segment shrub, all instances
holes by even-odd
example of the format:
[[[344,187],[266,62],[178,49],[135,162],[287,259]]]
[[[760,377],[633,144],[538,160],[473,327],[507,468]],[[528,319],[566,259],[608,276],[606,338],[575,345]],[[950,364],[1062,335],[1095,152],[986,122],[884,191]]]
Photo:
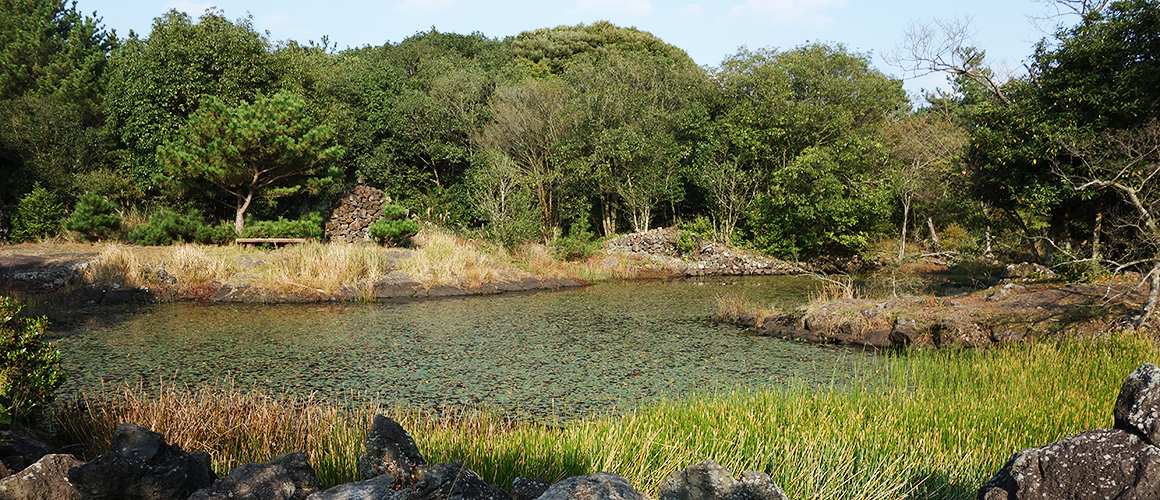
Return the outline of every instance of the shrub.
[[[297,220],[290,220],[280,217],[276,220],[272,220],[247,222],[242,237],[253,238],[312,238],[317,239],[322,236],[323,221],[320,213],[312,212]]]
[[[183,214],[169,210],[162,210],[154,215],[150,220],[149,224],[136,228],[130,233],[129,238],[133,243],[141,245],[170,245],[176,243],[191,243],[224,244],[232,241],[236,236],[231,224],[220,224],[216,226],[209,226],[203,223],[199,217],[193,214]]]
[[[96,193],[89,192],[82,195],[75,205],[74,211],[66,221],[65,228],[80,233],[90,240],[98,240],[107,238],[113,235],[120,229],[122,220],[115,205]]]
[[[567,236],[557,238],[553,244],[553,250],[556,257],[565,260],[581,260],[585,259],[601,247],[601,242],[595,239],[595,234],[590,231],[588,219],[589,215],[587,209],[582,209],[571,225]]]
[[[46,324],[46,318],[17,318],[22,307],[13,299],[0,296],[0,421],[8,423],[23,421],[35,411],[45,406],[52,401],[54,392],[65,380],[59,364],[60,354],[53,342],[45,342],[42,338]]]
[[[65,207],[58,200],[55,194],[36,184],[33,190],[18,201],[13,222],[12,238],[16,241],[30,241],[56,234],[59,230],[61,221],[65,214]]]
[[[384,244],[395,246],[407,243],[411,237],[418,233],[419,227],[415,221],[407,218],[408,212],[405,208],[397,205],[385,205],[383,208],[384,218],[374,222],[368,228],[369,233],[378,241]]]

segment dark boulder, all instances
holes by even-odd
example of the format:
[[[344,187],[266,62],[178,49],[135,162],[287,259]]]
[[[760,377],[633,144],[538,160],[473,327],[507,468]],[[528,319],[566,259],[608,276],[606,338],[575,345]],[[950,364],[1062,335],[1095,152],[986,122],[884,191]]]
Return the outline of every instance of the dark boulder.
[[[390,488],[395,478],[387,473],[374,478],[358,482],[342,484],[322,491],[313,493],[308,496],[306,500],[394,500],[404,493]],[[411,490],[403,490],[408,492]]]
[[[537,500],[551,485],[546,479],[540,478],[517,478],[513,481],[511,491],[513,500]]]
[[[0,477],[4,477],[21,471],[53,451],[48,445],[36,438],[14,432],[7,424],[0,423]]]
[[[907,317],[899,316],[895,320],[892,328],[889,334],[889,339],[893,344],[900,345],[909,345],[916,342],[919,338],[919,334],[916,323],[913,319]]]
[[[83,464],[70,455],[62,454],[50,454],[42,457],[36,462],[13,475],[0,480],[0,500],[81,500],[81,494],[67,479],[69,469]]]
[[[981,347],[991,343],[990,335],[983,330],[980,325],[966,318],[951,316],[941,320],[932,326],[931,331],[935,345],[940,348],[954,346]]]
[[[248,463],[234,469],[226,477],[218,479],[211,487],[195,492],[188,500],[209,500],[243,498],[253,500],[303,500],[320,489],[313,469],[306,461],[305,453],[294,452],[276,457],[266,464]]]
[[[785,494],[767,475],[752,471],[742,473],[740,480],[734,478],[730,471],[713,461],[704,461],[672,473],[659,486],[659,500],[787,500]]]
[[[1084,432],[1041,447],[1026,449],[1014,454],[998,474],[979,490],[977,497],[981,500],[1059,499],[1081,500],[1094,499],[1143,500],[1160,498],[1160,448],[1149,445],[1138,436],[1118,429],[1099,429]]]
[[[1122,385],[1114,410],[1115,428],[1139,435],[1148,443],[1154,446],[1160,445],[1160,368],[1150,363],[1145,363],[1130,374]]]
[[[122,424],[115,430],[109,450],[89,463],[70,469],[68,479],[81,493],[84,499],[165,500],[184,500],[198,490],[211,486],[216,478],[210,467],[209,454],[199,452],[189,453],[182,451],[179,446],[166,444],[162,435],[132,424]]]
[[[505,491],[495,486],[488,484],[475,472],[467,468],[460,462],[437,464],[430,467],[426,472],[422,480],[417,483],[413,490],[400,496],[400,500],[511,500],[511,496]]]
[[[567,478],[551,486],[538,500],[643,500],[643,496],[632,487],[628,480],[618,475],[604,472],[599,472],[590,475]]]
[[[393,420],[383,415],[375,415],[365,441],[366,452],[358,460],[359,471],[367,480],[383,474],[388,474],[395,478],[394,485],[401,487],[413,486],[422,479],[427,464],[409,433]]]

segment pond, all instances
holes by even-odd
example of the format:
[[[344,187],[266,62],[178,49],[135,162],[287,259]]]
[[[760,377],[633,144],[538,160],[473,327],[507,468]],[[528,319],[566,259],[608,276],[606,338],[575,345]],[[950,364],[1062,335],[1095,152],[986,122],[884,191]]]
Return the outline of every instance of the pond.
[[[821,384],[838,383],[858,366],[873,362],[871,356],[854,350],[744,335],[737,327],[710,323],[719,296],[733,294],[790,308],[804,302],[808,279],[791,277],[748,277],[655,281],[609,282],[572,290],[430,300],[294,305],[208,305],[184,303],[152,305],[112,320],[100,317],[59,334],[62,363],[69,376],[62,396],[99,392],[119,383],[154,385],[162,381],[196,386],[231,380],[238,386],[317,395],[328,398],[366,398],[384,402],[400,402],[436,410],[452,407],[482,408],[515,418],[559,418],[622,411],[655,399],[730,388],[759,388],[797,380]]]

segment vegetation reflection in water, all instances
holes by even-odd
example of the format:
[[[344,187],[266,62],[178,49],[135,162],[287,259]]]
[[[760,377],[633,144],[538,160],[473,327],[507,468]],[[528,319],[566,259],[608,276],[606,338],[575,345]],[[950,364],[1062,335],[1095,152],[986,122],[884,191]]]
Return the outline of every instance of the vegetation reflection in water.
[[[866,356],[855,351],[743,335],[737,328],[708,322],[719,295],[730,294],[791,307],[803,301],[808,279],[780,277],[608,283],[559,292],[364,304],[260,305],[161,304],[112,326],[90,327],[73,332],[59,344],[70,376],[66,392],[98,392],[112,384],[139,383],[149,386],[163,380],[197,386],[229,379],[241,385],[343,398],[354,395],[386,402],[403,402],[435,410],[447,407],[483,408],[517,418],[568,417],[623,410],[658,398],[726,388],[780,385],[795,379],[824,385],[841,381],[855,365],[865,366]]]

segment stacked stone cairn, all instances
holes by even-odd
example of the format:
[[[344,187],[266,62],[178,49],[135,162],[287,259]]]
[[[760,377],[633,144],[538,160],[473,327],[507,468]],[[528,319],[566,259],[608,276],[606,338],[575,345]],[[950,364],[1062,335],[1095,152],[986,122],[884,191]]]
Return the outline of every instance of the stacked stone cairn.
[[[383,217],[383,206],[391,201],[381,190],[368,186],[359,184],[345,190],[340,196],[330,212],[330,216],[325,225],[324,234],[325,241],[344,243],[353,243],[373,240],[368,231],[370,225]]]
[[[645,500],[626,478],[606,472],[568,478],[553,484],[541,478],[515,479],[510,492],[486,483],[479,475],[459,462],[428,465],[410,435],[396,422],[379,414],[374,420],[365,441],[366,452],[357,461],[364,480],[323,489],[302,451],[281,455],[268,462],[244,464],[220,479],[211,471],[209,455],[199,452],[189,453],[167,443],[162,435],[132,424],[122,424],[116,428],[108,451],[86,464],[69,455],[53,454],[42,442],[14,433],[0,423],[0,500],[60,499],[65,500],[214,500],[219,499],[298,500]],[[1135,370],[1123,384],[1114,410],[1115,428],[1089,430],[1041,447],[1016,452],[1002,469],[977,492],[979,500],[1068,499],[1160,499],[1160,368],[1148,363]],[[671,473],[659,486],[658,500],[789,500],[767,474],[747,470],[737,477],[713,461],[704,461]]]

